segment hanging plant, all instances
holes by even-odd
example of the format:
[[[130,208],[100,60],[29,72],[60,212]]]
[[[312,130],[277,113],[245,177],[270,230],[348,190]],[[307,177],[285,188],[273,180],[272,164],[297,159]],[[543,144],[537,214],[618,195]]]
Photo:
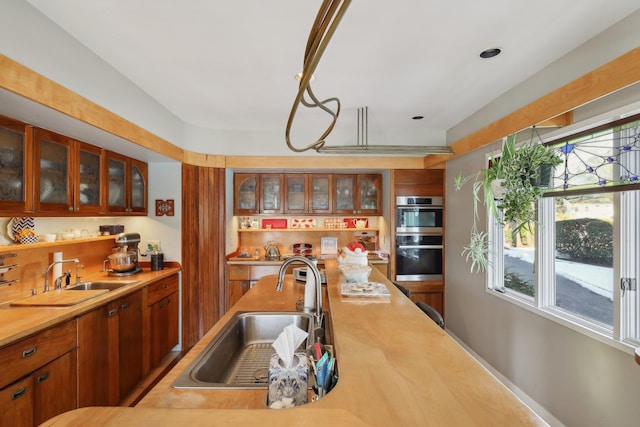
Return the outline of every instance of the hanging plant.
[[[512,223],[514,234],[524,229],[530,230],[531,224],[535,223],[536,203],[550,185],[552,171],[554,167],[562,163],[562,159],[546,146],[541,143],[534,143],[533,139],[528,143],[516,148],[516,133],[504,139],[500,156],[492,155],[488,167],[468,177],[456,176],[454,185],[457,192],[468,181],[473,180],[474,208],[474,219],[470,234],[470,243],[464,249],[462,254],[467,262],[471,262],[471,271],[485,271],[489,264],[487,234],[477,229],[478,205],[481,201],[503,225]],[[546,173],[546,184],[538,185],[536,180]],[[502,190],[501,194],[495,194],[498,189]],[[543,171],[546,167],[551,171]],[[483,195],[479,195],[482,189]]]

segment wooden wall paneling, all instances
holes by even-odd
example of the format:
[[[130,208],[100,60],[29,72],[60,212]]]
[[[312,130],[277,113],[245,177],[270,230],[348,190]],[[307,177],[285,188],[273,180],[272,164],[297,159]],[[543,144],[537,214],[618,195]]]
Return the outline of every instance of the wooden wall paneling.
[[[182,176],[183,192],[182,248],[183,294],[182,344],[185,349],[192,347],[219,319],[224,312],[224,228],[225,174],[224,169],[193,166],[184,164]]]
[[[394,170],[394,201],[396,196],[411,196],[416,195],[439,196],[443,196],[444,192],[443,182],[445,170],[441,169],[412,169],[408,170]]]

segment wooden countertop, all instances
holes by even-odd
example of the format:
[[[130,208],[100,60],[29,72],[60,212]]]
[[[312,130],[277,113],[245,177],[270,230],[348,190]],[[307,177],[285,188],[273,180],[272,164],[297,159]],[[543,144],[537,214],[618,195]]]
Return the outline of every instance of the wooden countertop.
[[[318,401],[291,409],[273,410],[264,408],[266,390],[226,390],[172,389],[171,384],[225,324],[235,311],[258,310],[291,311],[305,287],[288,276],[281,293],[275,291],[276,276],[262,278],[150,392],[135,408],[84,408],[61,415],[44,424],[56,426],[86,424],[97,426],[112,426],[124,424],[191,425],[279,425],[321,425],[350,426],[362,425],[385,426],[389,425],[424,426],[515,426],[546,425],[543,421],[400,292],[375,268],[369,280],[385,283],[392,294],[386,303],[370,303],[341,297],[342,274],[332,265],[327,265],[328,299],[323,306],[331,312],[333,340],[340,376],[337,386],[327,395]]]
[[[232,265],[271,265],[280,266],[284,261],[284,259],[276,260],[265,260],[263,256],[257,258],[253,257],[231,257],[227,259],[227,264]],[[368,260],[369,264],[388,264],[388,259],[375,255],[369,255]],[[335,260],[335,255],[321,255],[316,257],[319,265],[324,265],[327,260]]]
[[[104,272],[83,277],[83,281],[136,280],[140,282],[124,286],[118,289],[106,292],[78,304],[66,306],[13,307],[8,303],[0,305],[0,347],[14,342],[61,323],[103,305],[109,301],[128,294],[145,286],[151,282],[171,275],[181,270],[179,267],[168,267],[159,271],[152,271],[147,268],[143,268],[143,272],[132,276],[124,277],[109,277]],[[52,290],[50,295],[55,296],[60,292],[75,292],[79,296],[92,291],[69,291],[65,290],[59,291]],[[43,294],[39,294],[34,297],[27,297],[20,301],[25,301],[31,298],[41,298]]]

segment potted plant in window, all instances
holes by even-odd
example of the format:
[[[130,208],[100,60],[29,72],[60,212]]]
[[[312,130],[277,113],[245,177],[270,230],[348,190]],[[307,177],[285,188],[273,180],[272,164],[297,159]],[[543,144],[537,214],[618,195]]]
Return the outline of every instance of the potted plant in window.
[[[492,155],[488,167],[468,177],[456,176],[454,189],[459,190],[465,183],[473,179],[474,215],[469,244],[464,249],[462,254],[471,265],[471,271],[485,271],[489,264],[487,234],[477,229],[478,205],[481,201],[503,225],[508,223],[513,224],[513,232],[516,233],[523,229],[528,229],[535,220],[535,204],[541,197],[549,184],[553,167],[562,163],[562,159],[546,146],[532,141],[516,149],[516,134],[504,138],[500,155]],[[544,172],[542,168],[549,169],[546,185],[537,185],[536,181]],[[482,189],[484,196],[479,195]]]

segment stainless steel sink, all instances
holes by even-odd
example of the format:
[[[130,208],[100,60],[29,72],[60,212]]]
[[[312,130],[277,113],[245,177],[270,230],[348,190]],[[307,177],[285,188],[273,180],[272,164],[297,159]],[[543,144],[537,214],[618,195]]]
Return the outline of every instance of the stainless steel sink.
[[[309,313],[295,312],[237,312],[195,360],[184,370],[173,384],[174,388],[244,389],[267,388],[267,375],[271,355],[275,353],[272,344],[287,325],[293,324],[309,333],[308,342],[313,342],[313,315]],[[304,351],[307,345],[305,341],[297,351]]]
[[[99,281],[87,282],[72,286],[64,288],[66,290],[73,290],[77,291],[88,290],[102,290],[106,289],[111,291],[128,285],[138,283],[140,280],[119,280],[117,281]]]

